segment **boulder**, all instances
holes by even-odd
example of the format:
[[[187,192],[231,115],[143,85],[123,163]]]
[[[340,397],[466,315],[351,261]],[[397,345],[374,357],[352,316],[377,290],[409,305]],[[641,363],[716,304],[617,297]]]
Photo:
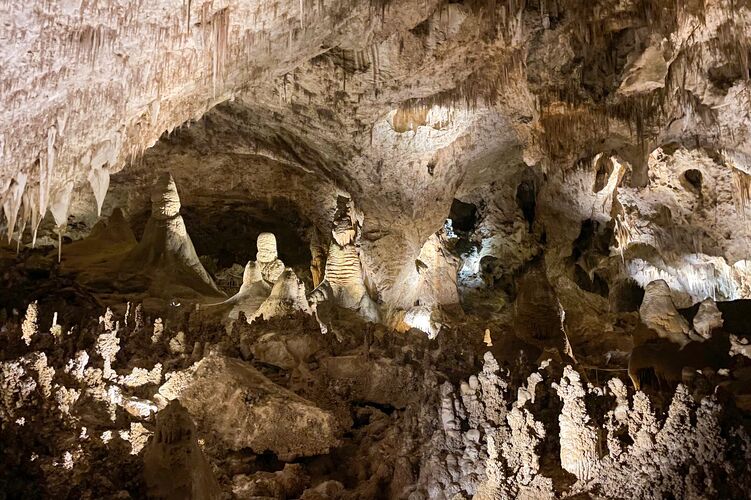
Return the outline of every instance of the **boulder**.
[[[159,394],[169,400],[178,399],[187,409],[196,422],[199,431],[212,438],[217,446],[234,450],[249,448],[258,454],[269,450],[285,462],[300,457],[327,453],[333,447],[339,444],[336,436],[337,422],[332,414],[317,407],[312,403],[275,384],[250,365],[240,360],[212,354],[183,371],[172,374],[159,390]]]

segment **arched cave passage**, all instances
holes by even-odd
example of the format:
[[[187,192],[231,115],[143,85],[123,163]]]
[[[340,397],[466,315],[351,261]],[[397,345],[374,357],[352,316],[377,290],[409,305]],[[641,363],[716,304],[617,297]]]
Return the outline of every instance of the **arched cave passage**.
[[[751,179],[749,81],[750,1],[604,1],[246,0],[52,1],[4,0],[0,16],[0,373],[0,498],[360,499],[535,498],[749,498],[751,490],[751,304]]]

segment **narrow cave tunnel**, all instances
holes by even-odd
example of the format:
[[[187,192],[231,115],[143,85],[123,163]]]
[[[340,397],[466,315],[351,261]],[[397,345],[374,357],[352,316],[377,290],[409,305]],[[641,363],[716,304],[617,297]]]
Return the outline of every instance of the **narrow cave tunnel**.
[[[337,499],[751,498],[751,225],[751,117],[748,111],[751,7],[747,2],[571,2],[238,0],[50,2],[8,0],[0,12],[0,399],[0,498]]]

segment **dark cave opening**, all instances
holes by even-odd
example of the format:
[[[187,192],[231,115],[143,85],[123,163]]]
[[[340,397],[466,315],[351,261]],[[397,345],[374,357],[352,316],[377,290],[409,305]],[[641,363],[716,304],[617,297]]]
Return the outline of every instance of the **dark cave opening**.
[[[637,282],[632,279],[625,279],[617,282],[610,288],[609,299],[611,311],[621,313],[633,312],[638,311],[644,297],[644,290]]]
[[[689,169],[683,172],[682,177],[686,184],[689,189],[697,193],[701,193],[702,189],[702,174],[699,170],[695,169]]]
[[[454,199],[451,206],[449,217],[451,219],[453,229],[464,232],[471,232],[476,226],[478,219],[477,207],[473,204],[463,202],[457,199]]]
[[[516,195],[516,201],[517,205],[521,210],[524,217],[528,224],[528,228],[531,233],[533,227],[536,211],[536,201],[537,193],[534,181],[529,179],[525,179],[517,186]]]
[[[244,266],[247,261],[256,259],[256,239],[261,232],[272,232],[276,237],[279,257],[286,265],[305,277],[309,274],[309,266],[311,259],[308,231],[313,227],[310,221],[300,215],[298,207],[288,199],[276,198],[269,201],[253,200],[228,202],[220,200],[215,204],[210,201],[200,200],[195,204],[183,204],[181,211],[189,234],[198,255],[203,257],[204,265],[215,269],[207,269],[212,273],[219,269],[231,267],[234,263]],[[135,215],[131,220],[135,235],[140,237],[150,212],[146,211]]]

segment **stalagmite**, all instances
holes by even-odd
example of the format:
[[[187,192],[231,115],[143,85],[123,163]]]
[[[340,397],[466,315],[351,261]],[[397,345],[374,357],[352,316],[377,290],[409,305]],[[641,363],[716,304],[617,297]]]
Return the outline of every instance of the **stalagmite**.
[[[485,329],[483,341],[487,347],[492,347],[493,344],[492,341],[491,333],[489,329]]]
[[[50,329],[50,333],[55,339],[58,343],[62,337],[62,326],[57,323],[58,317],[58,312],[54,312],[52,323]]]
[[[380,314],[376,304],[370,297],[365,286],[357,241],[359,234],[359,226],[353,217],[350,199],[340,198],[337,202],[337,208],[334,218],[332,232],[333,241],[330,246],[323,279],[316,289],[311,292],[310,300],[320,319],[324,308],[334,305],[340,307],[357,311],[363,318],[374,322],[378,321]]]
[[[564,404],[559,417],[560,433],[560,458],[562,467],[567,471],[575,475],[579,480],[586,481],[592,477],[597,461],[597,439],[595,430],[590,423],[590,418],[587,413],[584,398],[586,394],[579,375],[571,366],[566,366],[560,384],[552,384]]]
[[[38,333],[38,306],[36,301],[28,305],[25,317],[22,326],[22,338],[27,346],[30,345],[33,336]]]
[[[0,10],[0,238],[0,310],[0,492],[1,498],[328,499],[490,500],[748,498],[751,491],[751,229],[747,214],[751,191],[751,1],[542,0],[538,1],[340,0],[5,0]]]
[[[264,281],[269,285],[273,285],[281,275],[284,270],[284,263],[278,258],[276,236],[271,233],[260,233],[257,239],[257,245],[256,264],[259,268],[260,273]]]
[[[298,279],[292,269],[286,268],[277,280],[268,297],[260,306],[253,316],[249,318],[249,322],[256,318],[262,318],[267,320],[273,317],[287,315],[299,311],[308,314],[312,314],[307,300],[304,284]]]
[[[221,303],[205,305],[203,309],[219,306],[232,306],[226,316],[231,320],[237,319],[242,311],[249,322],[257,316],[257,312],[263,303],[270,298],[273,289],[285,273],[284,263],[278,257],[276,238],[273,233],[260,233],[257,239],[257,248],[256,261],[249,261],[244,268],[241,287],[238,293]],[[277,293],[287,293],[278,288]],[[307,300],[303,309],[307,310]],[[290,279],[289,273],[285,279]]]
[[[151,283],[151,290],[159,296],[170,298],[176,296],[201,296],[216,297],[222,295],[199,260],[180,213],[181,202],[171,175],[165,171],[159,178],[151,194],[152,212],[140,242],[125,258],[121,267],[122,271],[129,274],[139,274],[148,277]]]
[[[195,425],[185,408],[177,401],[171,401],[167,407],[159,412],[156,419],[156,431],[147,444],[144,451],[144,474],[150,496],[168,499],[206,499],[219,498],[221,490],[211,469],[199,446]]]
[[[151,340],[152,343],[157,343],[161,341],[162,336],[164,332],[164,324],[162,318],[157,318],[154,322]]]
[[[112,379],[117,373],[112,369],[112,365],[120,348],[120,340],[117,336],[118,332],[117,328],[102,334],[97,339],[95,349],[98,354],[104,359],[104,367],[102,375],[105,379]]]

